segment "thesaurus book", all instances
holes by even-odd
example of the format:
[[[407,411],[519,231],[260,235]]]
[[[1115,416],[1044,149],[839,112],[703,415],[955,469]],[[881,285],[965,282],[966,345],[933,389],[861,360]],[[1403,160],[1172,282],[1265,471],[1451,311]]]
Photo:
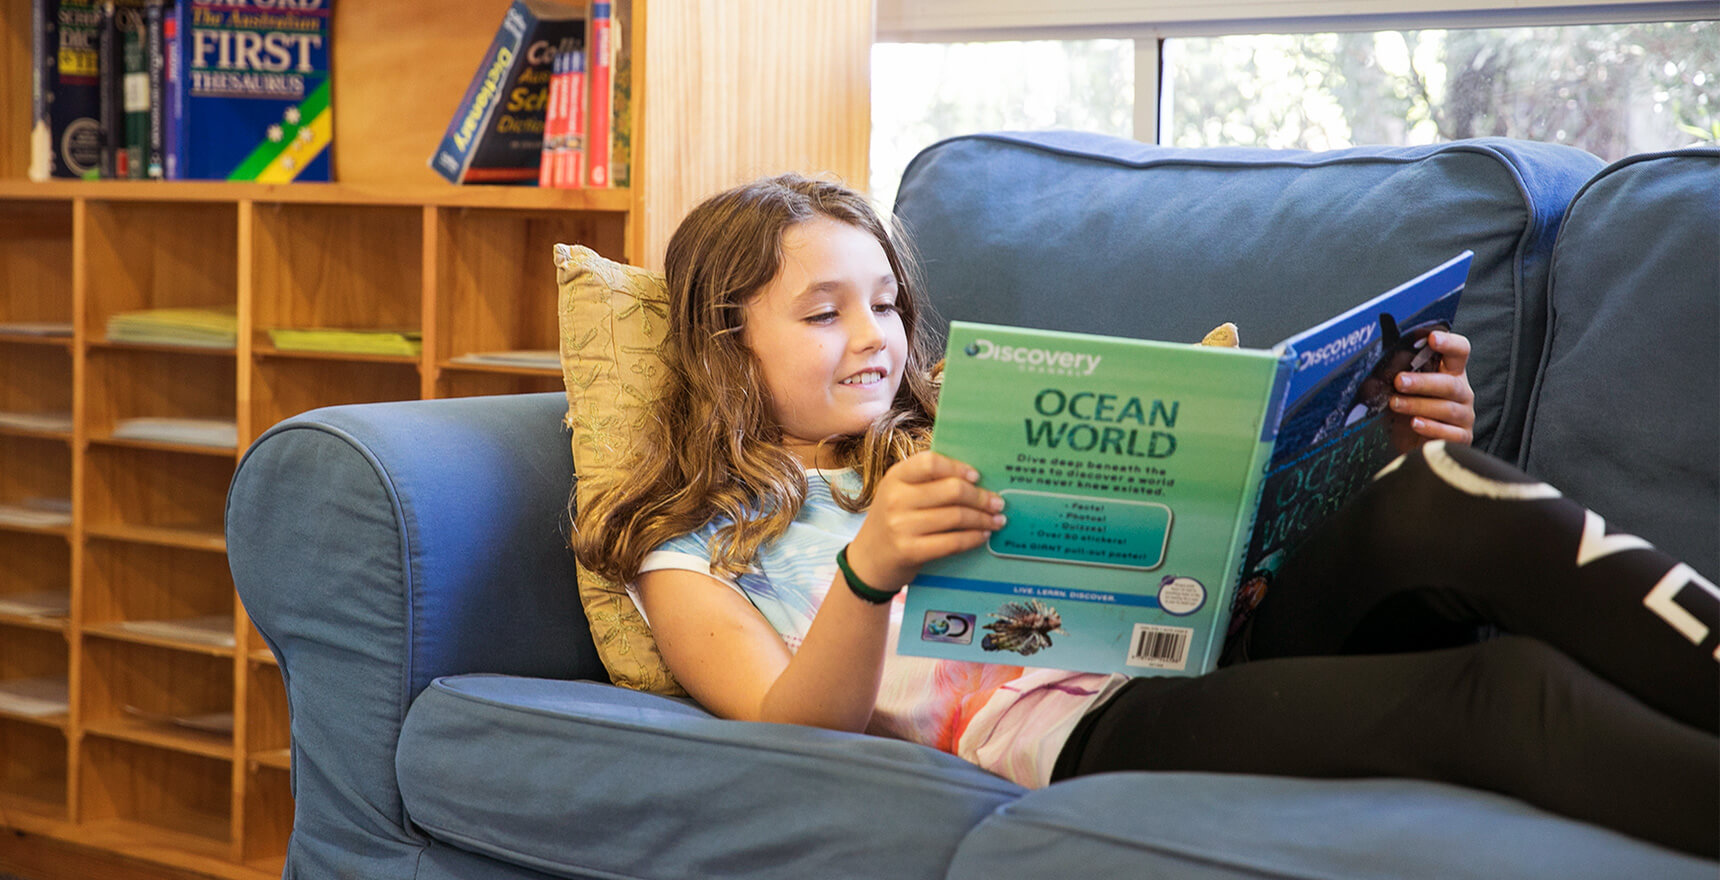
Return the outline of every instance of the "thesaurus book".
[[[1467,253],[1267,350],[1211,347],[959,322],[952,323],[932,449],[976,467],[981,486],[1003,495],[1007,524],[980,547],[927,565],[906,591],[900,654],[1131,675],[1198,675],[1215,668],[1232,624],[1258,601],[1281,560],[1340,503],[1415,441],[1405,422],[1386,406],[1393,375],[1403,370],[1437,370],[1438,357],[1425,342],[1430,331],[1450,328],[1472,254]]]

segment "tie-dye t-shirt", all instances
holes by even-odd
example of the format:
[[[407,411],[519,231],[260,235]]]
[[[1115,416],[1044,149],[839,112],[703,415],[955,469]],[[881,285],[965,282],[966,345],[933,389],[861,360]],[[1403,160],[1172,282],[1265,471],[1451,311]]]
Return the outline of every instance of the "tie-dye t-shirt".
[[[908,740],[947,751],[1027,787],[1047,785],[1059,750],[1082,715],[1120,687],[1125,677],[901,656],[895,650],[901,627],[902,599],[892,602],[891,624],[881,687],[868,732]],[[763,548],[755,569],[732,579],[711,575],[744,595],[779,633],[791,651],[798,648],[837,572],[835,553],[856,535],[864,516],[841,509],[831,495],[831,483],[850,495],[858,493],[860,479],[853,470],[808,470],[808,496],[799,516],[782,537]],[[641,570],[684,569],[710,575],[709,545],[721,522],[665,543],[645,557]]]

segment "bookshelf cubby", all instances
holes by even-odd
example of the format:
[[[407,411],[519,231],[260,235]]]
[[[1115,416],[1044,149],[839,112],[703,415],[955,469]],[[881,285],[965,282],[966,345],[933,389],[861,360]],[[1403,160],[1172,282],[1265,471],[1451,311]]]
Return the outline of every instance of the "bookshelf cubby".
[[[558,367],[472,359],[493,352],[554,350],[558,341],[552,244],[572,241],[635,264],[657,266],[675,221],[706,194],[759,175],[794,169],[865,183],[872,6],[869,0],[707,0],[673,3],[633,0],[623,42],[632,45],[632,186],[574,190],[447,185],[426,166],[509,0],[343,0],[334,6],[335,183],[272,185],[215,182],[28,181],[32,0],[0,0],[0,504],[28,509],[0,525],[0,686],[64,688],[64,711],[0,711],[0,867],[39,880],[83,876],[40,868],[30,837],[88,855],[110,877],[278,878],[294,819],[289,699],[277,663],[236,600],[225,554],[224,496],[241,450],[272,424],[308,409],[335,404],[560,390]],[[229,344],[193,348],[110,338],[110,320],[141,309],[230,309],[236,334]],[[269,331],[283,327],[404,332],[421,341],[417,353],[358,354],[277,347]],[[136,419],[231,423],[234,445],[135,433]],[[31,519],[44,503],[61,515]]]

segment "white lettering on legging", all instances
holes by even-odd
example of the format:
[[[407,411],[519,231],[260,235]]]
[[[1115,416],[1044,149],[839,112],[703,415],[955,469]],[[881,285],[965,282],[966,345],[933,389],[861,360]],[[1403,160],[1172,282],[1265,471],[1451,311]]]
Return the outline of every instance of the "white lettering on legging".
[[[1678,563],[1664,576],[1644,598],[1644,605],[1659,616],[1693,643],[1700,644],[1709,634],[1709,628],[1674,600],[1686,586],[1694,586],[1708,593],[1716,602],[1720,602],[1720,588],[1708,581],[1684,563]],[[1720,661],[1720,648],[1716,648],[1715,659]]]
[[[1642,538],[1624,533],[1607,535],[1605,520],[1592,510],[1587,510],[1577,556],[1577,567],[1582,567],[1598,559],[1631,549],[1652,548],[1651,544]]]

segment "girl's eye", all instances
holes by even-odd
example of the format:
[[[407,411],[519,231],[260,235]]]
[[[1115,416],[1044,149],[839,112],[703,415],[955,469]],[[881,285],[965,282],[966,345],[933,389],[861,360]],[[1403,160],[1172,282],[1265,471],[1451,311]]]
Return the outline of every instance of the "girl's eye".
[[[837,317],[837,312],[830,311],[809,316],[805,320],[811,323],[822,324],[829,323]]]
[[[878,303],[873,306],[874,311],[883,314],[895,313],[899,310],[897,305],[892,302],[887,303]]]

